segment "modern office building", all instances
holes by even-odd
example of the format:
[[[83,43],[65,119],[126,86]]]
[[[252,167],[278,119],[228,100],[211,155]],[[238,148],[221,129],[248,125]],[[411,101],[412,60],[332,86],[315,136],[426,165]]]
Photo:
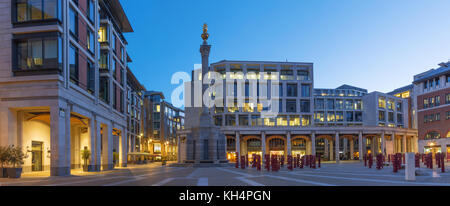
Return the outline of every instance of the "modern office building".
[[[113,151],[117,152],[120,165],[127,166],[127,116],[125,108],[128,75],[132,72],[126,68],[129,58],[126,51],[127,42],[122,33],[134,32],[119,0],[49,0],[31,1],[13,0],[0,2],[1,19],[0,24],[0,87],[0,145],[15,145],[22,146],[28,155],[23,166],[24,172],[39,171],[50,171],[51,176],[69,175],[72,169],[81,167],[81,150],[89,149],[92,155],[88,164],[91,171],[113,169]]]
[[[127,69],[127,94],[126,107],[127,123],[128,153],[139,152],[141,151],[141,142],[143,138],[143,132],[144,128],[143,119],[144,111],[143,113],[144,107],[144,103],[143,99],[144,97],[145,87],[142,85],[140,83],[128,67]]]
[[[450,62],[439,64],[439,68],[430,70],[414,76],[413,89],[414,108],[417,112],[417,120],[419,132],[419,151],[422,153],[438,153],[436,152],[450,153],[450,66]]]
[[[364,89],[346,85],[333,89],[314,89],[313,63],[294,62],[228,61],[224,60],[210,65],[210,70],[218,72],[223,80],[223,97],[214,96],[216,100],[224,101],[223,107],[215,107],[211,111],[215,123],[227,137],[227,156],[229,160],[234,161],[236,151],[241,155],[247,154],[251,158],[252,154],[302,155],[309,154],[321,155],[324,160],[336,160],[361,159],[363,153],[376,153],[391,154],[417,151],[417,130],[409,128],[408,109],[408,101],[398,97],[378,92],[369,93]],[[271,107],[259,99],[270,99],[273,93],[275,98],[273,106],[279,108],[278,115],[271,117],[262,117],[261,113]],[[225,100],[229,97],[237,97],[238,93],[244,96],[243,104],[239,106],[237,98]],[[251,85],[251,80],[257,80],[264,83],[253,89]],[[256,90],[257,94],[256,102],[251,92]],[[273,88],[273,82],[280,86]],[[234,104],[227,105],[227,101]]]
[[[184,129],[184,110],[175,107],[170,103],[166,101],[163,93],[155,91],[148,91],[144,93],[144,123],[143,121],[144,126],[142,148],[142,152],[148,153],[156,160],[161,160],[162,157],[166,157],[166,160],[176,160],[177,158],[178,145],[177,138],[177,131]]]

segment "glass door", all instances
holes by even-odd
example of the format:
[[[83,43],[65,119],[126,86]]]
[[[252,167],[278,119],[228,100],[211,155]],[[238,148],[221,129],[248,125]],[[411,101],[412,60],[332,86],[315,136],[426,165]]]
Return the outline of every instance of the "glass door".
[[[43,143],[41,142],[37,142],[33,141],[32,144],[32,171],[43,171]]]

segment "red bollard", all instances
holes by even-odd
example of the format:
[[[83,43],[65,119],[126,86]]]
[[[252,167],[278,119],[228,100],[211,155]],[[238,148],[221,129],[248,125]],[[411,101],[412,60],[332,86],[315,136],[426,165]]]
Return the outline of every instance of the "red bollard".
[[[369,161],[369,169],[371,169],[373,164],[373,158],[372,154],[370,154],[368,155]]]
[[[312,162],[312,168],[315,169],[316,169],[316,157],[312,155],[311,154]]]
[[[235,154],[236,163],[235,166],[237,168],[239,168],[239,161],[240,161],[239,157],[239,153],[237,151]]]
[[[302,158],[301,156],[300,165],[300,169],[303,169],[305,165],[305,156],[303,156]]]
[[[404,153],[402,156],[403,160],[403,164],[405,164],[406,157]]]
[[[390,164],[391,160],[391,155],[389,153],[388,157],[388,161]]]
[[[264,158],[265,160],[265,166],[264,166],[267,171],[270,171],[270,166],[271,168],[270,163],[271,165],[271,159],[270,154],[266,154]]]
[[[280,167],[284,167],[285,158],[283,154],[280,159]]]
[[[445,156],[444,152],[441,156],[441,162],[440,160],[441,164],[441,172],[444,173],[445,173],[445,163],[444,158],[445,160]]]
[[[256,166],[257,170],[257,171],[261,171],[261,156],[259,155],[256,156],[257,162]]]
[[[241,156],[241,169],[245,169],[246,167],[245,156]]]
[[[293,165],[292,156],[290,155],[289,154],[287,158],[288,170],[292,171],[293,169]]]
[[[420,168],[420,154],[416,154],[415,157],[415,166],[416,168]]]

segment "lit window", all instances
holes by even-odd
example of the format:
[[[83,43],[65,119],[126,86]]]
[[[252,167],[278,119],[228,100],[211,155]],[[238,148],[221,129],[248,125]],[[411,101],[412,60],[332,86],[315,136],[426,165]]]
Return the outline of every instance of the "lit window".
[[[290,116],[289,125],[292,126],[300,126],[300,118],[297,116]]]
[[[378,102],[378,107],[381,108],[386,108],[386,102],[385,98],[381,97],[379,97]]]

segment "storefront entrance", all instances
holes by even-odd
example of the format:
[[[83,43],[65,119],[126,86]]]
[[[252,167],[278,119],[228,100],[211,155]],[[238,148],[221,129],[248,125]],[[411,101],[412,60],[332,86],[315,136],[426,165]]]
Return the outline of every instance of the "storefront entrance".
[[[43,142],[39,142],[33,141],[32,144],[32,171],[43,171]]]

